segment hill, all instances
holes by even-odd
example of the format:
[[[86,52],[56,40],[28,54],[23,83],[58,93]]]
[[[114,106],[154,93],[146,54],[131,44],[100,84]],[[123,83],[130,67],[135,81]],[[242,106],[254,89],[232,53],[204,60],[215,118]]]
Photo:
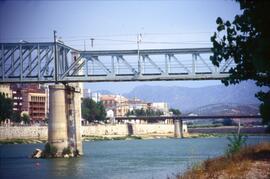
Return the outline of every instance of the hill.
[[[191,88],[175,86],[168,87],[162,86],[154,86],[144,85],[136,87],[130,92],[123,95],[130,98],[137,97],[148,102],[166,102],[173,108],[177,108],[186,113],[197,109],[204,106],[216,104],[224,104],[248,105],[259,106],[259,100],[255,97],[255,93],[259,91],[259,88],[252,82],[246,82],[238,85],[230,86],[226,87],[222,85],[213,86],[197,88]]]

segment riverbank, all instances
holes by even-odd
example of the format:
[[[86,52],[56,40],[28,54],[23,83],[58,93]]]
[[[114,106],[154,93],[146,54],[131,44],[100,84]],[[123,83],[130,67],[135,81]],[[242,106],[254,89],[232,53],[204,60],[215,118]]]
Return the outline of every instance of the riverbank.
[[[124,136],[120,135],[121,136],[109,135],[99,136],[91,135],[83,136],[82,138],[84,142],[93,141],[100,141],[119,140],[140,140],[159,139],[171,139],[175,137],[171,134],[167,135],[151,134],[147,134],[149,135],[128,135]],[[30,144],[47,143],[47,139],[26,139],[28,138],[23,139],[17,138],[19,139],[14,138],[16,139],[0,139],[0,144]],[[195,133],[189,134],[191,133],[187,133],[185,134],[184,135],[184,139],[195,138],[212,138],[227,137],[232,135],[234,134],[228,133],[229,134],[223,133],[206,133],[208,134],[202,133]],[[260,134],[245,134],[248,136],[270,136],[270,134],[264,134],[258,133]]]
[[[47,141],[48,140],[29,139],[1,139],[0,142],[0,144],[31,144],[46,143]]]
[[[263,143],[241,149],[240,151],[230,156],[224,156],[207,160],[200,164],[194,166],[189,170],[182,175],[177,176],[178,179],[183,179],[198,178],[202,179],[213,178],[259,178],[263,179],[270,178],[270,144],[268,141],[267,143]]]

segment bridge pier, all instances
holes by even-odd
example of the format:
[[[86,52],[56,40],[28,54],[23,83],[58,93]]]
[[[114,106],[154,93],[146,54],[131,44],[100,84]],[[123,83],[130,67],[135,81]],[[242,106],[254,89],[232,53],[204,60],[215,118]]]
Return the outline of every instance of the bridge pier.
[[[183,138],[183,121],[180,119],[175,119],[174,122],[174,137],[177,138]]]
[[[72,151],[77,151],[82,155],[82,145],[80,129],[81,129],[81,101],[80,103],[81,97],[80,92],[76,91],[76,88],[62,85],[61,84],[49,85],[49,99],[50,111],[49,115],[48,136],[48,140],[49,144],[55,146],[59,155],[61,154],[64,148],[70,147]]]

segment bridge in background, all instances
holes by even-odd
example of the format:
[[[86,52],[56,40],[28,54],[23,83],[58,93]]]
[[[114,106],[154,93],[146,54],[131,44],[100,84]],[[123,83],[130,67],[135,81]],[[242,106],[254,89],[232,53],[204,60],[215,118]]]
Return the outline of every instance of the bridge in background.
[[[227,118],[234,119],[259,119],[262,117],[259,115],[224,115],[214,116],[210,115],[196,116],[178,116],[175,115],[171,116],[138,116],[130,117],[132,116],[126,117],[117,117],[114,119],[118,121],[129,120],[156,120],[161,121],[169,119],[178,120],[197,120],[214,119],[223,119]]]
[[[117,50],[95,51],[80,51],[58,42],[50,42],[46,43],[0,43],[0,83],[9,83],[32,82],[46,83],[61,82],[65,83],[72,82],[129,81],[175,80],[206,80],[221,79],[228,76],[230,68],[235,66],[233,59],[228,60],[217,67],[212,64],[209,58],[212,53],[210,48],[164,49],[132,50]]]

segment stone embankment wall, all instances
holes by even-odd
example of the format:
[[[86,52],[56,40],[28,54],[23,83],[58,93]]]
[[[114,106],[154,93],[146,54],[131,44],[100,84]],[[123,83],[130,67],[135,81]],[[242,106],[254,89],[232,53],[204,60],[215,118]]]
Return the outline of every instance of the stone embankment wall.
[[[48,130],[47,126],[13,126],[15,127],[9,126],[0,126],[0,139],[47,139]]]
[[[106,125],[100,125],[82,126],[81,131],[82,136],[116,136],[137,135],[162,135],[173,136],[174,132],[174,124],[108,124]],[[47,126],[27,126],[11,127],[13,126],[8,127],[0,126],[0,139],[47,139],[48,134],[48,130]]]

